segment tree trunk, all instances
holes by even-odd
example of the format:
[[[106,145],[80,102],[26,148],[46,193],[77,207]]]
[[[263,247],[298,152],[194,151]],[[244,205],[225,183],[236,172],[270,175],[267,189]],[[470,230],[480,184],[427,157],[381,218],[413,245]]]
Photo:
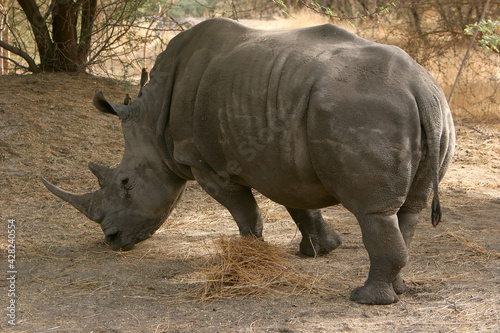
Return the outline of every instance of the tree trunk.
[[[35,0],[18,0],[18,2],[22,8],[31,26],[38,49],[41,63],[41,69],[44,70],[49,69],[55,58],[54,48],[48,28],[44,19],[40,13],[39,8],[35,2]]]
[[[86,36],[85,42],[89,45],[81,53],[79,49],[76,32],[78,3],[71,0],[54,0],[52,8],[52,36],[51,36],[45,20],[40,13],[39,8],[34,0],[18,0],[31,25],[38,49],[40,58],[40,69],[43,71],[66,71],[71,72],[80,71],[84,71],[90,46],[90,34]],[[96,0],[84,0],[83,5],[89,11],[93,11],[93,15],[87,15],[85,23],[82,19],[82,29],[84,28],[91,32],[92,23],[95,18],[96,8]],[[95,4],[91,8],[85,3],[89,2]]]
[[[56,57],[53,70],[58,71],[69,71],[71,72],[84,70],[82,62],[78,56],[76,34],[76,7],[72,0],[56,0],[52,12],[53,24],[53,37],[56,53]]]
[[[80,39],[78,45],[78,55],[81,62],[86,63],[89,55],[93,30],[93,24],[95,20],[97,11],[97,0],[83,0],[81,12],[81,24]]]
[[[420,14],[421,9],[419,7],[419,0],[414,0],[410,2],[410,8],[413,24],[414,29],[418,36],[422,36],[421,19],[421,12]]]
[[[0,3],[0,40],[8,44],[9,42],[9,36],[7,27],[6,23],[7,19],[7,9],[3,8]],[[9,52],[7,49],[0,47],[0,74],[7,74],[9,70],[9,64],[7,58],[9,58]]]

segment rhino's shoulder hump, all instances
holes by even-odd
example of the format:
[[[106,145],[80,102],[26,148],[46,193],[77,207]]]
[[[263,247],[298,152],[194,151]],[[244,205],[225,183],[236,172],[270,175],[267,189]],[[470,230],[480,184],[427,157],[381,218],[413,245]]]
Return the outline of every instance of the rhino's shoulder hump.
[[[296,29],[295,32],[299,38],[304,40],[308,40],[312,43],[327,44],[341,44],[362,45],[373,44],[373,42],[364,39],[345,29],[335,25],[331,24],[325,24],[306,28]]]
[[[237,39],[241,35],[246,33],[249,31],[255,31],[255,29],[250,28],[243,25],[233,20],[228,19],[224,18],[215,18],[211,19],[208,19],[196,25],[192,28],[186,31],[190,35],[195,38],[200,36],[206,40],[211,41],[217,43],[223,43],[225,39]]]
[[[193,27],[193,29],[197,29],[204,30],[208,29],[223,30],[230,28],[231,29],[249,30],[252,29],[246,26],[245,26],[234,20],[229,19],[225,18],[214,18],[210,19],[207,19]]]

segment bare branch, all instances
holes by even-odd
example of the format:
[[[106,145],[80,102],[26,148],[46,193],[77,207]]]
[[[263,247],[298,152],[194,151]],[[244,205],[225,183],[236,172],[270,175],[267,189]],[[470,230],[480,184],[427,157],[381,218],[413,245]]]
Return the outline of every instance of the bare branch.
[[[0,56],[0,59],[5,59],[13,63],[17,66],[21,68],[26,70],[27,71],[32,71],[27,67],[22,65],[18,62],[13,59],[8,57]]]
[[[35,63],[34,59],[25,52],[17,47],[13,46],[2,41],[0,41],[0,47],[2,47],[7,50],[23,58],[28,64],[28,69],[33,72],[37,73],[41,71],[39,67]]]
[[[460,79],[461,74],[464,67],[467,61],[470,51],[471,50],[476,38],[479,31],[477,27],[476,27],[470,43],[467,49],[463,59],[455,80],[448,98],[448,104],[452,105],[451,104],[456,87]],[[487,0],[483,8],[483,10],[480,19],[477,21],[479,22],[483,20],[490,2],[490,0]]]
[[[331,18],[342,20],[351,20],[364,19],[371,16],[375,15],[377,16],[389,12],[389,8],[394,5],[390,4],[385,7],[383,6],[379,7],[373,12],[369,12],[366,10],[363,12],[359,12],[355,14],[357,15],[352,16],[338,15],[334,14],[331,8],[324,6],[313,0],[297,0],[297,2],[301,4],[305,7],[319,14],[327,16]]]

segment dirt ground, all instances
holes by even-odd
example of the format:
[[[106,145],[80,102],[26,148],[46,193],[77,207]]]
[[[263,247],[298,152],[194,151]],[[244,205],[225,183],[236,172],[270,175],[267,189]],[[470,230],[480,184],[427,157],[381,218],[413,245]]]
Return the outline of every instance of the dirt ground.
[[[0,76],[0,237],[3,276],[8,276],[8,220],[16,219],[15,297],[8,297],[11,280],[0,279],[1,307],[0,331],[24,332],[376,332],[500,332],[500,141],[500,121],[457,120],[457,150],[454,163],[440,187],[444,219],[436,229],[431,226],[428,210],[423,213],[412,247],[410,260],[403,274],[410,288],[395,305],[383,306],[359,305],[348,300],[350,291],[363,283],[368,271],[368,257],[362,245],[359,227],[353,216],[341,207],[324,208],[324,216],[343,237],[343,245],[325,257],[305,258],[298,255],[299,232],[282,207],[257,194],[265,219],[264,240],[285,247],[293,266],[327,288],[298,292],[291,286],[281,286],[263,295],[201,301],[192,291],[204,281],[198,270],[208,260],[214,249],[213,242],[221,235],[236,235],[237,229],[228,212],[200,190],[196,182],[189,185],[181,203],[160,230],[150,239],[137,245],[131,252],[113,252],[104,242],[100,227],[47,191],[38,177],[43,176],[62,188],[81,193],[96,189],[98,185],[86,165],[92,161],[112,166],[119,163],[124,148],[118,119],[95,111],[91,102],[94,91],[103,90],[108,98],[118,102],[123,99],[125,90],[135,94],[138,88],[127,84],[84,75],[46,74],[25,76]],[[15,299],[15,327],[8,323],[10,299]]]

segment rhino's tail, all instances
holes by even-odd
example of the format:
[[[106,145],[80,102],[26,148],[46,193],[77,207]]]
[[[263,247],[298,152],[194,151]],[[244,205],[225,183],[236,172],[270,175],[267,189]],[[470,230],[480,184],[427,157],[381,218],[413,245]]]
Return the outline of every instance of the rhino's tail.
[[[431,218],[431,222],[434,227],[438,225],[441,220],[442,215],[441,210],[437,185],[433,185],[434,189],[434,196],[432,201]]]
[[[431,221],[433,226],[436,227],[441,220],[442,214],[439,199],[438,186],[440,178],[441,160],[441,139],[443,131],[444,121],[443,107],[439,99],[436,95],[432,94],[432,99],[417,99],[418,108],[420,109],[421,123],[425,132],[428,149],[427,153],[429,158],[432,175],[432,181],[433,197],[431,209]]]

